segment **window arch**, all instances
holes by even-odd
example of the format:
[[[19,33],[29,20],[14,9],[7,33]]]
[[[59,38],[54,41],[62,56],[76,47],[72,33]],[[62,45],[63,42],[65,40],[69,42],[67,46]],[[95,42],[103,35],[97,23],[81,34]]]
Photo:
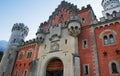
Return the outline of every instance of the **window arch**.
[[[103,41],[104,39],[104,45],[107,45],[108,43],[108,38],[105,34]]]

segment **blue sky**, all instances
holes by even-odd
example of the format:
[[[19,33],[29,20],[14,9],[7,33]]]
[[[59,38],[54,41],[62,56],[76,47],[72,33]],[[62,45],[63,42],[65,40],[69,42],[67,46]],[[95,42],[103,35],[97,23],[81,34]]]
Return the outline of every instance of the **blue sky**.
[[[55,9],[63,0],[0,0],[0,40],[4,40],[8,41],[11,34],[11,29],[14,23],[23,23],[29,27],[29,33],[26,39],[27,40],[35,38],[35,34],[41,22],[47,21],[49,17]],[[98,19],[101,17],[102,17],[102,10],[103,10],[101,5],[101,1],[103,0],[64,0],[70,2],[76,5],[77,5],[77,6],[80,10],[82,6],[87,6],[85,5],[90,4],[92,7]]]

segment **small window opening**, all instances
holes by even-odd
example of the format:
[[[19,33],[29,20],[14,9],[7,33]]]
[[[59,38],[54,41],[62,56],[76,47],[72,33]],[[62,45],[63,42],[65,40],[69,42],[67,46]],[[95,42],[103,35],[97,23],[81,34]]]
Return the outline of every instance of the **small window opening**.
[[[87,48],[88,46],[87,41],[85,39],[83,42],[83,48]]]
[[[112,72],[113,73],[118,73],[117,67],[115,63],[113,63],[111,64]]]
[[[85,18],[82,18],[82,23],[85,23]]]
[[[67,44],[67,39],[65,39],[65,44]]]

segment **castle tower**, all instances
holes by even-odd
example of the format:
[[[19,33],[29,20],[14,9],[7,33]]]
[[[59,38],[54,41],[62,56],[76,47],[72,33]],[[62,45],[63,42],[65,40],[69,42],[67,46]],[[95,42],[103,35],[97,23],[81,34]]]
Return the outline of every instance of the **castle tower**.
[[[116,13],[120,11],[120,4],[119,0],[103,0],[101,4],[102,5],[104,10],[103,9],[102,13],[106,20],[107,19],[108,19],[109,16],[116,17]]]
[[[14,25],[12,29],[12,33],[10,38],[9,41],[7,48],[3,56],[0,66],[0,76],[10,76],[11,75],[14,64],[14,62],[16,58],[18,47],[20,46],[21,42],[23,42],[28,33],[29,30],[27,26],[26,26],[22,23],[18,23],[14,24]]]

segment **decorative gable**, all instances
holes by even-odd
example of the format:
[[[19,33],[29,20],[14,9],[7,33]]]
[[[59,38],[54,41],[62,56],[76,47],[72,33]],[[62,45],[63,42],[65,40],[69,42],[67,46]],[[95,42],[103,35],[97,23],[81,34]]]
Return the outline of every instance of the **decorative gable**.
[[[71,16],[74,14],[75,14],[80,10],[77,8],[78,7],[70,3],[63,1],[62,1],[60,5],[59,4],[58,8],[55,9],[55,10],[49,18],[48,22],[49,22],[50,25],[54,26],[60,23],[65,23],[70,17]]]

